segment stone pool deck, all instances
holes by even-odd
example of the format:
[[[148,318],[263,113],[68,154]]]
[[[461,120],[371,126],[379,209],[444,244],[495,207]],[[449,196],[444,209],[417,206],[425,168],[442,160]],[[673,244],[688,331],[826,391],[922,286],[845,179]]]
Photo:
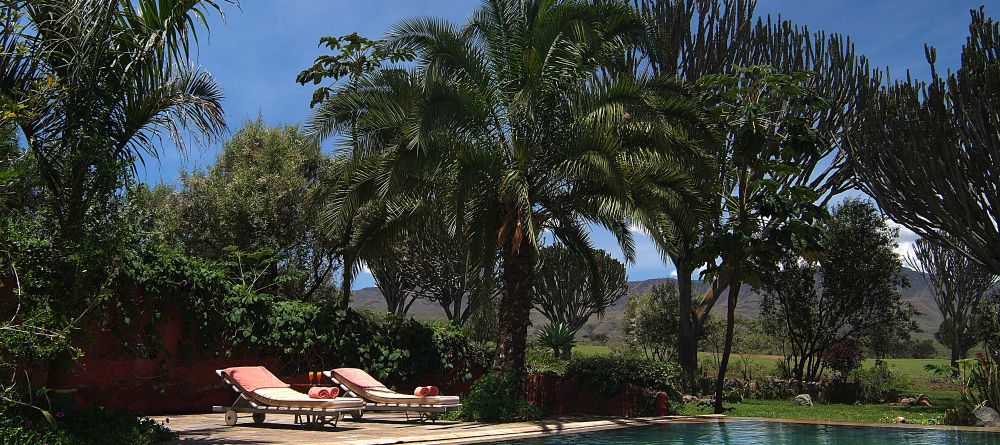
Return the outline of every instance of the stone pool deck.
[[[562,416],[535,422],[496,424],[444,421],[421,423],[409,422],[401,415],[368,413],[363,421],[342,420],[336,428],[312,429],[292,424],[292,416],[269,416],[265,424],[255,425],[250,418],[240,418],[237,426],[229,427],[224,424],[222,414],[187,415],[153,418],[159,421],[167,422],[167,426],[179,434],[179,440],[170,443],[183,445],[194,444],[285,444],[308,445],[332,444],[369,445],[398,444],[449,444],[487,442],[534,437],[545,435],[592,431],[677,422],[694,422],[719,421],[717,416],[642,418],[625,419],[587,416]]]

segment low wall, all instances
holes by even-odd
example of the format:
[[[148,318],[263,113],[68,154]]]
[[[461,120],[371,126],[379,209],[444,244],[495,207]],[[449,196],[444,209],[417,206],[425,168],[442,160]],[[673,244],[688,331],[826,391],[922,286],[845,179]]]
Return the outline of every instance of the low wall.
[[[657,396],[655,392],[629,384],[621,391],[611,396],[601,395],[579,379],[574,377],[568,378],[551,373],[532,373],[527,376],[524,386],[525,395],[528,402],[555,414],[566,414],[570,413],[600,415],[619,417],[633,417],[652,414],[656,411],[663,411],[655,414],[664,415],[668,410],[665,395],[660,397],[660,404],[664,406],[656,410]]]

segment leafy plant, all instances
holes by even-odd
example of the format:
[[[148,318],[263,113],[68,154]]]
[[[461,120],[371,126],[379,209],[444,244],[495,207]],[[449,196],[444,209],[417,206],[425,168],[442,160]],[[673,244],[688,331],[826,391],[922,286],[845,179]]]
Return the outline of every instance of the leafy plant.
[[[538,420],[542,414],[540,408],[529,404],[523,397],[523,378],[519,373],[508,372],[506,373],[493,373],[487,374],[475,382],[463,400],[460,417],[469,421],[496,422],[508,422]]]
[[[839,373],[841,381],[846,381],[849,374],[862,366],[862,354],[861,350],[855,342],[851,340],[844,340],[829,346],[823,352],[822,361],[825,366]]]
[[[572,348],[576,344],[575,339],[576,333],[566,324],[555,322],[550,322],[542,327],[538,334],[539,343],[551,349],[554,355],[563,358],[569,358]]]
[[[567,366],[565,377],[576,377],[588,384],[601,395],[610,396],[622,391],[629,384],[657,391],[666,391],[672,393],[679,391],[680,386],[681,370],[677,364],[633,356],[599,355],[586,357],[574,356]]]
[[[895,402],[898,398],[899,392],[907,387],[907,382],[901,375],[897,373],[883,360],[876,360],[872,366],[861,370],[857,372],[857,380],[861,387],[861,397],[863,401],[873,403],[879,403],[887,401]]]

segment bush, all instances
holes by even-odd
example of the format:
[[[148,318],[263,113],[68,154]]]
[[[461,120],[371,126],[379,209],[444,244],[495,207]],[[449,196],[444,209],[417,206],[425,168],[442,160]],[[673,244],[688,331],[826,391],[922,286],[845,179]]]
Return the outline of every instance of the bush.
[[[572,347],[576,345],[575,338],[575,332],[567,325],[563,323],[556,323],[550,322],[542,327],[538,334],[538,342],[542,345],[552,350],[554,355],[564,358],[570,358]]]
[[[507,373],[493,373],[485,375],[474,383],[463,399],[463,405],[458,416],[464,420],[487,422],[508,422],[538,420],[543,415],[538,407],[529,404],[523,397],[522,376],[513,372]]]
[[[628,384],[657,391],[677,392],[681,386],[681,368],[676,364],[634,356],[599,355],[586,357],[576,356],[571,359],[567,366],[566,377],[576,377],[588,384],[601,395],[610,396],[622,391]]]
[[[841,381],[846,381],[849,374],[857,369],[861,367],[862,359],[861,350],[854,341],[846,340],[831,345],[824,350],[822,358],[823,364],[832,370],[840,373]]]
[[[874,364],[870,367],[857,372],[857,380],[860,385],[862,401],[870,403],[894,402],[899,399],[899,392],[907,387],[907,383],[905,379],[893,370],[883,360],[876,360]]]
[[[56,412],[45,415],[38,409],[0,401],[0,434],[0,444],[5,445],[151,445],[173,439],[177,436],[162,425],[150,419],[98,407],[88,408],[70,412]]]
[[[549,348],[537,347],[529,347],[526,352],[526,364],[530,371],[565,373],[568,361],[560,357],[555,356]]]

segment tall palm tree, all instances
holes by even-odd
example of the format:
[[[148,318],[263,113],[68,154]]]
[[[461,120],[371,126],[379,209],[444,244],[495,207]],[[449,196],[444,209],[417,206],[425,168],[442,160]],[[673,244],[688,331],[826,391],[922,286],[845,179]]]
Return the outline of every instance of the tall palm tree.
[[[107,211],[135,170],[134,164],[146,155],[156,156],[161,136],[169,136],[182,147],[189,129],[195,137],[217,138],[225,128],[220,88],[206,72],[189,67],[188,56],[200,25],[207,26],[206,13],[220,6],[213,0],[0,0],[0,116],[19,127],[35,164],[51,218],[53,248],[52,280],[47,290],[59,324],[70,326],[99,299],[94,298],[108,271],[110,237],[102,235],[112,219]],[[55,360],[64,368],[72,368],[71,356],[64,354]]]
[[[592,226],[604,227],[616,237],[627,259],[634,259],[633,224],[669,232],[668,204],[694,199],[689,178],[680,165],[694,147],[664,115],[693,116],[693,105],[675,93],[677,86],[670,81],[615,72],[608,67],[644,32],[643,23],[634,10],[621,2],[558,0],[486,0],[464,27],[433,18],[403,20],[388,31],[384,45],[412,50],[417,60],[414,69],[389,68],[375,71],[336,91],[317,107],[310,124],[320,137],[355,134],[345,145],[349,160],[328,216],[332,227],[342,227],[362,210],[365,224],[354,224],[350,250],[377,252],[416,226],[434,209],[444,208],[446,226],[440,230],[464,231],[471,243],[470,250],[481,265],[500,264],[501,300],[498,351],[494,364],[496,370],[522,369],[539,238],[544,232],[597,261],[588,232]]]

